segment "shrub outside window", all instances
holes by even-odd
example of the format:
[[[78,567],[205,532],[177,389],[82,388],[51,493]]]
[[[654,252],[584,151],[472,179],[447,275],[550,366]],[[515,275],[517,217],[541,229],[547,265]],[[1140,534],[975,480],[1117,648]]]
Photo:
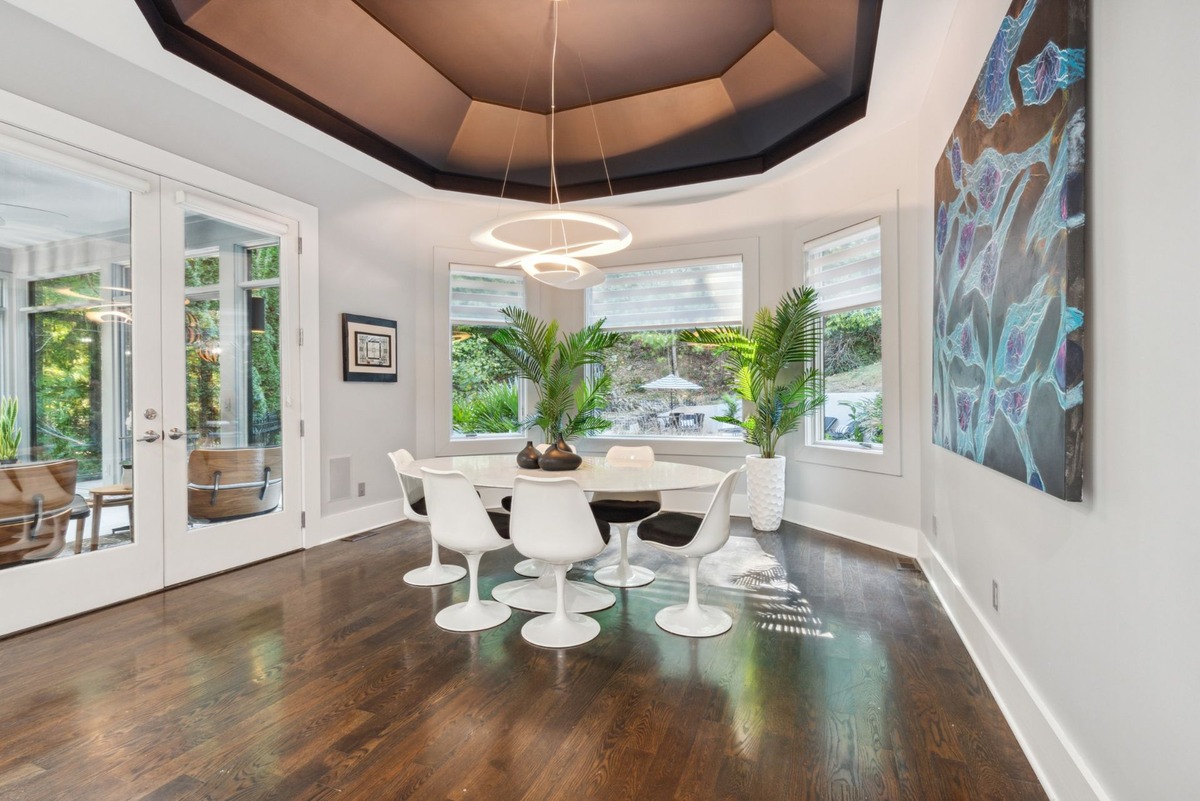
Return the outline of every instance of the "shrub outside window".
[[[742,324],[742,263],[740,258],[724,258],[706,261],[609,270],[604,284],[587,291],[587,323],[605,318],[605,329],[622,332],[622,341],[610,352],[603,369],[613,377],[613,389],[605,416],[613,425],[603,436],[614,437],[728,438],[739,441],[741,430],[713,419],[719,415],[740,415],[740,402],[727,388],[727,377],[721,366],[723,361],[713,349],[677,342],[679,330]]]
[[[488,342],[488,337],[506,324],[501,309],[507,306],[525,307],[524,281],[522,276],[487,273],[453,265],[450,274],[450,332],[452,439],[474,438],[491,435],[510,435],[519,432],[522,412],[518,382],[511,368]]]

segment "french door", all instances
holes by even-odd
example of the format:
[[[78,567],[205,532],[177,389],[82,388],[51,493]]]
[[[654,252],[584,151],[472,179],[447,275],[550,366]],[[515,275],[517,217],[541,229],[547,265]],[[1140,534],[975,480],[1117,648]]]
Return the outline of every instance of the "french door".
[[[0,124],[0,398],[15,411],[20,446],[0,467],[0,635],[22,630],[302,547],[299,350],[298,225],[296,221]],[[66,525],[21,528],[24,504],[42,515],[42,489],[53,475],[56,491],[76,500]]]
[[[161,426],[165,546],[164,580],[167,586],[301,548],[301,479],[296,338],[287,334],[296,331],[298,238],[296,222],[165,179],[161,191],[162,247],[163,412]]]

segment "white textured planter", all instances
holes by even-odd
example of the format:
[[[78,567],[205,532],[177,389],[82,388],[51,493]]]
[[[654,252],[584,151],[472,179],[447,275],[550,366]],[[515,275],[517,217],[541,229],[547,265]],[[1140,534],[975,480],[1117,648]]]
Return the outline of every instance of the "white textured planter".
[[[782,456],[766,459],[758,455],[746,456],[748,500],[752,525],[758,531],[776,531],[781,523],[785,497],[785,476],[786,458]]]

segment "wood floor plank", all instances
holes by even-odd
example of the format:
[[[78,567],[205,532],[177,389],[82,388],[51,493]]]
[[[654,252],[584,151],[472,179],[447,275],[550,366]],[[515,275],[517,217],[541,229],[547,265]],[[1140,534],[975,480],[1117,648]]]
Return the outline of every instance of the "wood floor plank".
[[[531,614],[518,611],[496,629],[467,635],[442,631],[432,621],[438,609],[466,598],[465,583],[433,588],[408,587],[397,578],[428,561],[428,533],[409,523],[352,544],[340,541],[0,641],[0,679],[7,687],[0,725],[0,797],[6,799],[330,801],[396,799],[439,801],[477,797],[498,801],[565,799],[764,799],[878,801],[1044,801],[1045,795],[975,666],[922,575],[898,570],[892,554],[789,524],[768,535],[738,521],[730,548],[710,561],[701,599],[730,611],[736,626],[723,636],[698,641],[669,635],[653,622],[658,609],[686,598],[686,575],[679,561],[635,543],[636,560],[659,573],[655,583],[617,592],[617,605],[596,614],[602,634],[583,647],[555,652],[529,646],[519,634]],[[487,555],[481,580],[483,592],[512,577],[512,549]]]

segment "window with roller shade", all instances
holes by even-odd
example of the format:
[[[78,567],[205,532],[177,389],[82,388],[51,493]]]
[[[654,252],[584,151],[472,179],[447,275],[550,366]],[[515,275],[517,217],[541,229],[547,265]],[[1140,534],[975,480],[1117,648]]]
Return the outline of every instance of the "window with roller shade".
[[[811,241],[804,243],[805,282],[818,290],[823,321],[822,362],[825,375],[827,400],[816,441],[872,449],[882,449],[884,440],[883,411],[883,324],[880,219],[874,218]]]
[[[605,416],[613,424],[605,436],[630,437],[715,437],[740,439],[740,429],[714,420],[717,415],[740,415],[740,402],[728,391],[722,360],[713,349],[677,342],[678,332],[686,329],[742,325],[743,269],[741,258],[724,258],[608,270],[604,283],[587,291],[587,322],[605,319],[605,329],[622,332],[624,338],[607,359],[604,369],[613,377],[613,390]]]
[[[452,428],[452,439],[493,435],[509,435],[520,430],[519,421],[523,415],[518,382],[511,368],[488,342],[488,337],[507,323],[500,310],[508,306],[525,307],[525,282],[522,274],[485,272],[475,268],[452,265],[450,271],[450,329]]]

